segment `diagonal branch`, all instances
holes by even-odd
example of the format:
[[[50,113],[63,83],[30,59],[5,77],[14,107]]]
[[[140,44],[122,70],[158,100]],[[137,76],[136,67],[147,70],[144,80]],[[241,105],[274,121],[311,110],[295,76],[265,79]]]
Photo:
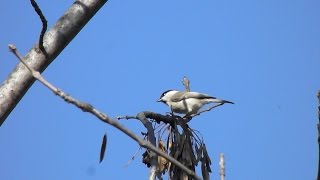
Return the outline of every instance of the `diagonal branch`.
[[[30,0],[30,1],[36,12],[40,18],[40,19],[42,23],[42,27],[41,32],[39,38],[39,48],[47,57],[47,54],[44,47],[43,42],[44,35],[47,29],[47,21],[41,10],[35,0]]]
[[[34,78],[35,78],[47,87],[57,95],[67,102],[72,104],[76,106],[85,112],[88,112],[94,115],[103,122],[107,123],[118,129],[124,133],[137,142],[141,146],[145,148],[149,149],[153,152],[163,157],[174,164],[179,167],[189,175],[195,179],[200,180],[201,178],[195,174],[195,172],[189,169],[178,161],[160,150],[151,143],[154,143],[155,145],[155,138],[150,144],[150,142],[142,139],[131,131],[116,121],[108,117],[108,116],[96,109],[91,105],[87,103],[81,102],[72,97],[61,90],[57,88],[43,78],[39,72],[34,70],[33,68],[28,66],[24,59],[18,52],[14,45],[9,45],[9,49],[15,54],[22,64],[24,64],[31,73]],[[139,113],[136,118],[142,121],[147,128],[153,132],[151,123],[149,124],[145,122],[147,118],[153,117],[157,113]]]
[[[38,45],[34,46],[28,53],[25,58],[29,66],[36,70],[36,71],[43,72],[46,68],[63,50],[88,22],[95,14],[108,0],[76,0],[68,10],[60,18],[51,29],[46,32],[43,38],[44,44],[46,50],[47,56],[39,50]],[[8,116],[34,82],[34,78],[24,66],[22,63],[19,63],[4,82],[0,86],[0,127]]]

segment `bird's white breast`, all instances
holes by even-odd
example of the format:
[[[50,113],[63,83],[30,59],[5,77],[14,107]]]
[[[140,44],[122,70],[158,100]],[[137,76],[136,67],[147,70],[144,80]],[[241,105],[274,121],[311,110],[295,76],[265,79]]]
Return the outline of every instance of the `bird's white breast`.
[[[176,102],[170,102],[169,105],[171,108],[173,112],[181,114],[193,114],[197,113],[197,111],[201,108],[203,104],[201,103],[199,99],[191,98]]]

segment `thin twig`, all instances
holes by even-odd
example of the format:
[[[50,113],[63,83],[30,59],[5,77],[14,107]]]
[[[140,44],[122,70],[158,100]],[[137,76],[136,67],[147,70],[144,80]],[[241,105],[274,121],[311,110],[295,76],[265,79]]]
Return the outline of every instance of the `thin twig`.
[[[36,0],[30,0],[31,3],[34,9],[40,18],[42,23],[42,27],[41,32],[39,38],[39,44],[38,42],[40,50],[41,50],[46,56],[47,54],[44,47],[43,42],[44,35],[47,29],[47,21],[41,10],[38,5],[35,1]]]
[[[204,142],[202,134],[201,135],[200,131],[193,129],[189,128],[192,133],[197,144],[202,144]],[[199,136],[200,134],[201,138]]]
[[[200,115],[201,113],[209,111],[215,108],[224,104],[225,103],[219,103],[217,104],[216,104],[206,109],[200,111],[195,114],[191,115],[193,117]]]
[[[170,125],[164,124],[165,123],[161,124],[162,127],[161,128],[157,133],[159,134],[159,138],[162,139],[163,134],[167,131],[168,131],[168,127],[170,127]]]
[[[28,66],[24,59],[17,50],[15,46],[10,44],[9,47],[10,51],[24,64],[34,77],[35,78],[47,87],[57,95],[59,96],[67,102],[72,104],[76,106],[85,112],[88,112],[92,114],[102,121],[102,122],[107,123],[118,129],[127,135],[134,140],[141,146],[150,150],[163,157],[177,166],[192,177],[198,180],[202,179],[201,178],[195,174],[195,172],[189,169],[185,166],[175,159],[169,156],[150,143],[150,142],[142,139],[130,130],[126,128],[122,125],[116,121],[110,118],[106,115],[92,106],[90,104],[81,102],[72,97],[54,86],[45,79],[43,78],[39,72]],[[150,112],[143,112],[145,117],[150,118],[148,117],[154,115],[158,116],[158,114]]]
[[[133,119],[137,119],[137,117],[135,116],[117,116],[116,118],[117,120],[126,119],[126,120]]]
[[[135,159],[136,156],[142,148],[140,146],[138,149],[133,155],[130,160],[126,163],[124,167],[127,168],[131,162]]]

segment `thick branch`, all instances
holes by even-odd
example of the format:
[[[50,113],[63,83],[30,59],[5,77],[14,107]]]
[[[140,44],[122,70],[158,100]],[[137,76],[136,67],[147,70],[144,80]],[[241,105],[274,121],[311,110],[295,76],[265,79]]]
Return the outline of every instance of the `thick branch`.
[[[67,102],[72,104],[78,107],[84,111],[84,112],[88,112],[94,115],[99,119],[106,123],[110,124],[124,133],[130,137],[137,142],[141,146],[145,148],[149,149],[155,153],[163,157],[180,168],[195,179],[200,180],[201,178],[197,176],[194,172],[190,170],[178,161],[160,150],[155,146],[148,141],[142,139],[130,130],[126,128],[115,120],[113,120],[103,113],[96,109],[92,106],[90,104],[81,102],[72,97],[61,90],[57,88],[43,78],[39,72],[35,70],[27,64],[23,57],[19,54],[15,46],[9,45],[10,50],[16,55],[23,65],[25,65],[32,75],[35,78],[47,87],[57,95],[59,96]],[[152,124],[147,122],[149,120],[145,119],[157,113],[148,113],[144,114],[143,112],[137,115],[136,119],[141,120],[147,129],[153,132]],[[155,137],[151,142],[155,144]],[[153,136],[154,138],[154,133]]]
[[[34,46],[25,57],[28,65],[37,71],[43,72],[46,68],[62,51],[69,43],[80,31],[85,25],[94,15],[108,0],[77,0],[67,11],[56,23],[43,37],[43,45],[47,54],[47,58],[39,49],[37,44]],[[22,63],[19,63],[15,69],[3,83],[0,88],[0,127],[21,99],[34,82],[35,80],[29,72]]]

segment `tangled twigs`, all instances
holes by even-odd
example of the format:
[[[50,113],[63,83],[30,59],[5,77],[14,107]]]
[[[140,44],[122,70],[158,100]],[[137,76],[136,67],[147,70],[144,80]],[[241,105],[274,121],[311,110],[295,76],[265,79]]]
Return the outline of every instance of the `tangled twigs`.
[[[206,149],[203,139],[199,137],[199,132],[190,128],[187,120],[178,116],[166,116],[148,111],[143,112],[135,116],[121,116],[117,117],[118,120],[123,119],[129,120],[130,119],[138,119],[144,124],[148,131],[148,138],[153,141],[155,137],[154,128],[151,126],[148,127],[145,125],[147,121],[151,122],[160,123],[160,122],[164,123],[169,124],[168,133],[167,138],[162,138],[162,135],[158,134],[158,148],[163,147],[162,151],[168,154],[176,160],[177,160],[193,172],[200,161],[201,165],[202,174],[204,179],[209,179],[209,173],[211,173],[211,161]],[[184,179],[191,175],[186,173],[180,167],[175,164],[167,162],[158,158],[158,166],[163,168],[158,168],[157,177],[161,176],[162,173],[167,172],[171,179]],[[156,158],[147,151],[143,154],[143,161],[148,167],[152,168],[152,159],[154,163]],[[167,143],[164,143],[162,139],[167,139]],[[159,130],[158,133],[162,133]],[[162,142],[160,145],[159,142]],[[166,144],[166,147],[163,145]]]

